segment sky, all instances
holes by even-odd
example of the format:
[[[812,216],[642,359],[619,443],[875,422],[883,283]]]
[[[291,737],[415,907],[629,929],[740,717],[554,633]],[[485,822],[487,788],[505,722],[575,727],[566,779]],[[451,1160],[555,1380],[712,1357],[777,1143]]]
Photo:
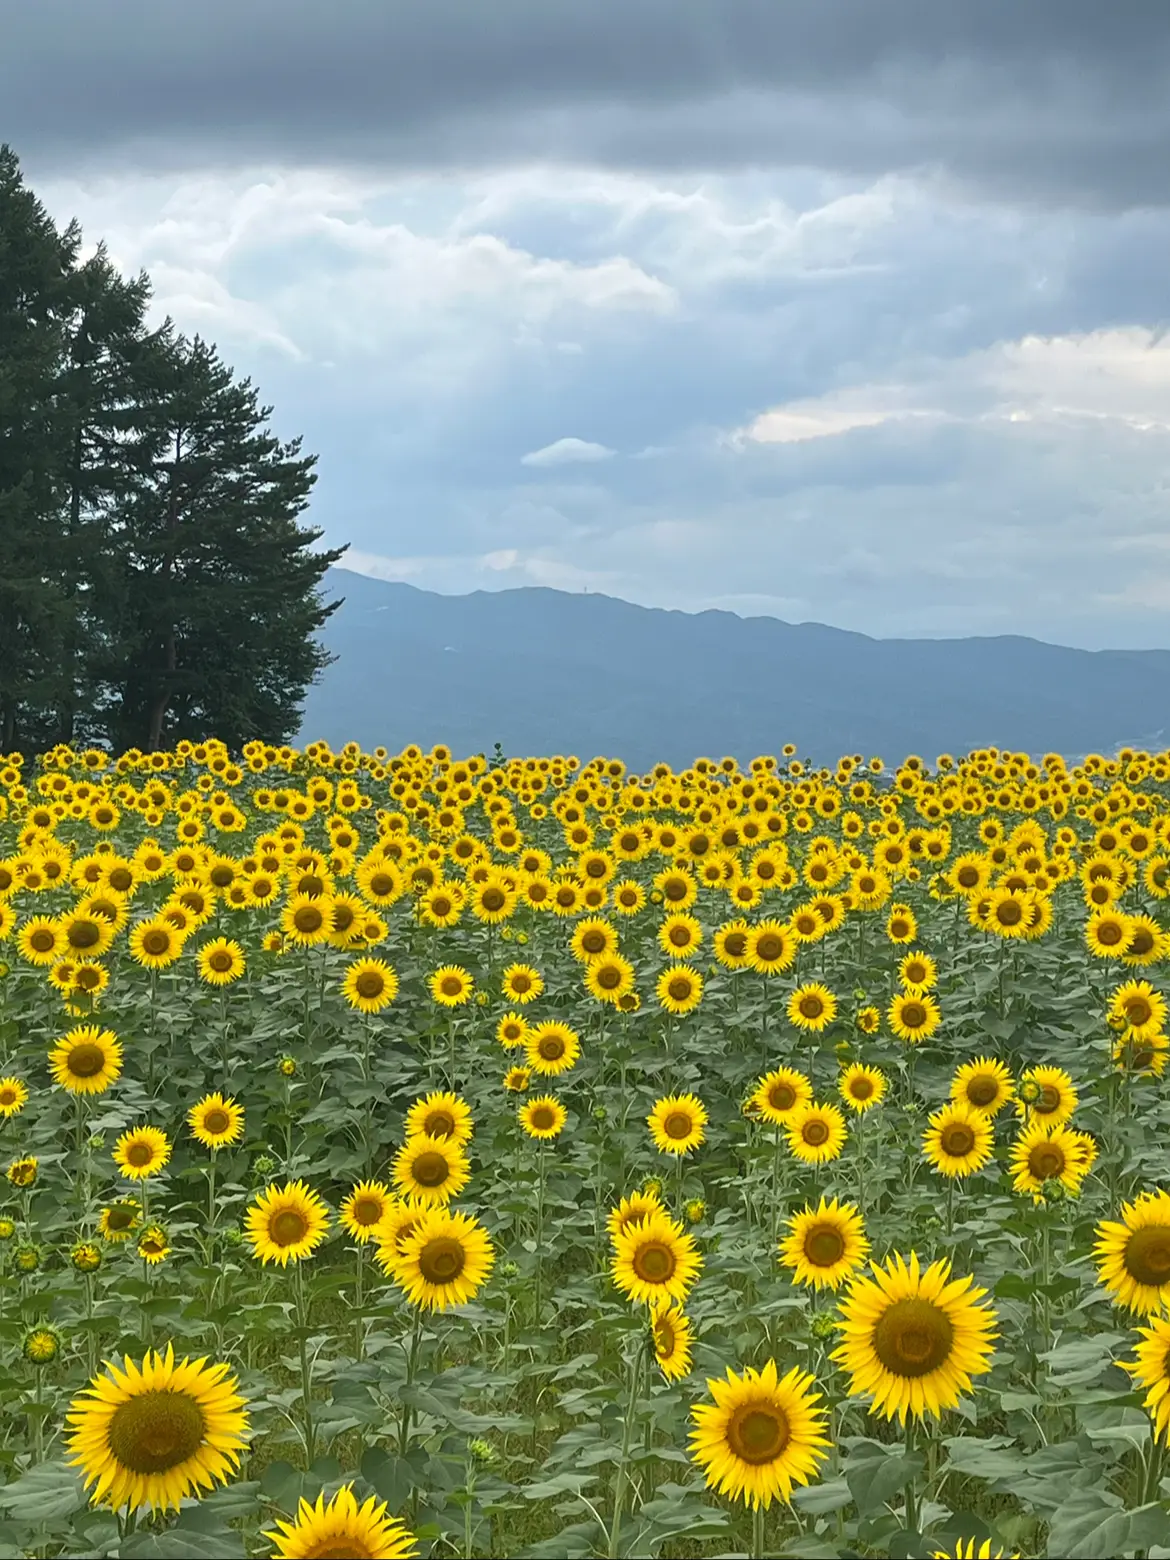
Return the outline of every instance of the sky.
[[[101,6],[42,0],[9,18],[0,70],[0,126],[30,184],[62,226],[73,215],[124,271],[152,276],[152,317],[204,337],[258,387],[276,432],[320,456],[310,519],[357,571],[448,593],[529,585],[602,592],[647,605],[819,621],[884,637],[1020,633],[1085,648],[1170,648],[1170,13],[1145,0],[659,0],[473,0],[112,0]]]

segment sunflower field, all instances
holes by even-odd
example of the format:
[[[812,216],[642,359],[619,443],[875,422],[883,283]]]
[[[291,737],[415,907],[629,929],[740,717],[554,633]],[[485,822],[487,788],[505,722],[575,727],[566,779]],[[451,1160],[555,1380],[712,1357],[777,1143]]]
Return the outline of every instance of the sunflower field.
[[[619,760],[345,749],[182,742],[167,752],[0,754],[0,1556],[1059,1556],[1170,1555],[1170,1124],[1164,971],[1170,952],[1170,754],[1125,750],[1075,763],[990,749],[887,768],[854,755],[817,770],[788,746],[780,755],[631,774]]]

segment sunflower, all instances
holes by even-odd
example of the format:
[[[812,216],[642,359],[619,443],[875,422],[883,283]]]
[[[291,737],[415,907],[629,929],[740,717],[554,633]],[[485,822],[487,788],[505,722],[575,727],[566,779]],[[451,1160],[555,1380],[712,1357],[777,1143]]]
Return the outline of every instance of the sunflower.
[[[908,1043],[918,1043],[935,1033],[941,1021],[941,1013],[937,1004],[929,994],[912,991],[894,996],[887,1010],[887,1021],[894,1034]]]
[[[690,1373],[692,1358],[692,1330],[690,1321],[679,1307],[670,1302],[651,1303],[649,1319],[651,1330],[651,1341],[656,1361],[665,1379],[670,1382],[681,1379]]]
[[[410,1232],[401,1238],[390,1262],[388,1272],[413,1304],[433,1312],[468,1303],[482,1286],[494,1262],[494,1252],[487,1233],[472,1216],[444,1209],[430,1210]]]
[[[98,1224],[98,1235],[109,1244],[121,1244],[131,1237],[137,1230],[141,1222],[141,1205],[135,1198],[121,1198],[100,1212]]]
[[[352,1008],[365,1014],[376,1014],[393,1001],[398,991],[398,978],[391,966],[381,959],[368,958],[354,961],[348,967],[342,983],[342,993]]]
[[[830,1161],[840,1156],[847,1134],[845,1120],[840,1110],[830,1103],[821,1104],[807,1103],[797,1108],[790,1117],[786,1125],[789,1148],[794,1157],[806,1164],[818,1164]]]
[[[170,1255],[172,1250],[167,1232],[163,1226],[153,1222],[140,1231],[136,1244],[136,1254],[146,1263],[153,1266],[161,1263]]]
[[[165,968],[177,961],[182,952],[184,937],[176,927],[160,917],[155,917],[136,923],[129,933],[128,946],[132,958],[142,967],[153,970]]]
[[[658,929],[657,940],[663,952],[673,959],[688,959],[697,952],[702,942],[702,925],[694,916],[680,912],[667,917]]]
[[[116,928],[104,915],[83,911],[80,906],[73,913],[62,918],[61,927],[65,952],[69,955],[90,958],[100,958],[110,947],[114,940]],[[89,899],[82,904],[91,904]]]
[[[224,1097],[217,1092],[206,1095],[190,1108],[187,1118],[191,1135],[203,1145],[213,1150],[233,1144],[242,1136],[244,1124],[244,1109],[233,1099]]]
[[[1014,1084],[1009,1070],[1000,1060],[983,1056],[964,1064],[957,1069],[951,1084],[950,1099],[993,1116],[1011,1099],[1014,1092]]]
[[[870,1395],[872,1411],[905,1422],[908,1413],[920,1419],[954,1407],[971,1386],[971,1378],[988,1371],[996,1318],[993,1309],[977,1303],[987,1291],[975,1288],[972,1277],[952,1281],[950,1263],[940,1259],[921,1272],[917,1253],[912,1251],[908,1263],[899,1253],[871,1269],[873,1277],[856,1277],[841,1305],[841,1343],[830,1357],[850,1374],[850,1396]]]
[[[467,1143],[474,1133],[470,1106],[454,1092],[432,1092],[413,1103],[406,1115],[405,1132],[408,1137],[421,1134],[450,1139],[459,1144]]]
[[[1015,1103],[1016,1113],[1025,1119],[1041,1121],[1050,1125],[1063,1123],[1071,1117],[1078,1103],[1079,1095],[1069,1074],[1061,1068],[1038,1066],[1026,1070],[1020,1077]]]
[[[709,1118],[701,1101],[693,1094],[667,1096],[657,1101],[646,1119],[656,1147],[663,1152],[678,1156],[687,1154],[704,1140],[704,1128]]]
[[[747,942],[747,962],[752,969],[763,974],[772,974],[786,971],[795,960],[798,946],[797,940],[790,928],[783,923],[773,919],[760,922],[750,930]]]
[[[202,945],[197,954],[197,964],[199,976],[205,983],[216,986],[226,986],[241,978],[245,971],[246,963],[243,951],[238,942],[222,937]]]
[[[395,1185],[401,1194],[415,1197],[429,1205],[444,1205],[466,1186],[470,1173],[467,1158],[460,1144],[450,1138],[419,1134],[408,1139],[395,1157],[393,1175]]]
[[[341,1203],[339,1217],[343,1228],[361,1245],[380,1237],[380,1227],[394,1200],[387,1185],[381,1181],[363,1180],[354,1187]]]
[[[317,1556],[360,1556],[370,1560],[408,1560],[417,1553],[417,1544],[411,1531],[396,1518],[387,1516],[387,1503],[371,1495],[359,1506],[350,1484],[344,1484],[326,1505],[323,1491],[318,1496],[314,1506],[301,1496],[296,1521],[278,1520],[275,1529],[265,1531],[264,1536],[274,1543],[273,1560],[305,1560]]]
[[[761,1078],[749,1101],[761,1119],[769,1124],[787,1127],[795,1111],[812,1101],[813,1093],[811,1082],[804,1074],[794,1069],[780,1068],[768,1073]]]
[[[1140,1327],[1136,1330],[1143,1341],[1135,1346],[1136,1359],[1132,1362],[1118,1362],[1134,1379],[1135,1384],[1148,1389],[1143,1405],[1153,1421],[1153,1434],[1155,1439],[1170,1440],[1170,1319],[1151,1315],[1148,1327]]]
[[[662,970],[656,984],[656,993],[660,1007],[675,1015],[683,1015],[692,1011],[700,1004],[703,994],[703,978],[697,971],[685,964],[675,964]]]
[[[623,996],[634,989],[635,979],[634,967],[628,959],[617,953],[609,953],[590,960],[587,965],[584,977],[584,983],[587,990],[596,1000],[616,1005]]]
[[[516,1066],[509,1069],[505,1074],[502,1081],[505,1090],[518,1093],[527,1091],[531,1081],[531,1070],[521,1066]]]
[[[994,1130],[990,1116],[965,1104],[952,1102],[931,1115],[923,1139],[923,1155],[936,1169],[949,1178],[965,1177],[981,1169],[991,1157],[994,1141]]]
[[[790,995],[787,1006],[787,1016],[792,1026],[812,1032],[821,1032],[836,1017],[837,1005],[835,996],[821,983],[810,983],[797,987]]]
[[[838,1091],[845,1104],[855,1112],[863,1113],[882,1101],[887,1089],[887,1079],[879,1069],[854,1062],[841,1072],[838,1082]]]
[[[388,1272],[387,1264],[391,1259],[390,1253],[396,1251],[401,1241],[413,1231],[430,1210],[427,1204],[414,1198],[399,1199],[391,1197],[387,1201],[383,1213],[373,1237],[378,1243],[378,1260]]]
[[[450,1008],[465,1005],[471,998],[474,988],[474,981],[469,972],[460,966],[443,965],[429,977],[428,986],[433,1000],[443,1006]]]
[[[563,1129],[567,1116],[564,1106],[553,1096],[546,1095],[534,1097],[521,1106],[517,1114],[518,1121],[527,1135],[538,1140],[546,1141],[556,1138]]]
[[[0,1077],[0,1120],[14,1116],[22,1110],[29,1097],[29,1091],[23,1081],[13,1076]]]
[[[245,1234],[254,1254],[263,1264],[278,1263],[283,1267],[311,1256],[324,1237],[329,1224],[328,1209],[321,1197],[300,1179],[280,1187],[270,1186],[261,1192],[247,1209],[245,1217]]]
[[[49,1063],[55,1082],[72,1094],[101,1094],[120,1076],[122,1067],[122,1046],[112,1031],[89,1025],[74,1028],[55,1044],[49,1054]]]
[[[570,941],[570,950],[578,961],[585,964],[604,955],[615,953],[618,947],[618,935],[611,923],[602,917],[588,917],[577,924]]]
[[[607,1225],[611,1241],[615,1242],[621,1233],[655,1213],[663,1211],[659,1195],[645,1189],[633,1193],[621,1199],[617,1207],[612,1209],[608,1217]]]
[[[792,1270],[793,1282],[813,1287],[837,1289],[865,1260],[870,1250],[861,1216],[853,1203],[839,1203],[835,1197],[827,1203],[823,1195],[816,1210],[808,1206],[788,1219],[788,1233],[779,1248],[781,1265]]]
[[[879,1009],[870,1003],[857,1010],[854,1021],[858,1030],[865,1035],[873,1035],[877,1033],[881,1024],[881,1015]]]
[[[618,1288],[635,1302],[650,1304],[656,1301],[669,1300],[682,1304],[702,1265],[694,1238],[674,1219],[659,1207],[639,1220],[628,1222],[613,1238],[614,1254],[611,1266],[612,1277]]]
[[[1042,1202],[1045,1183],[1059,1182],[1067,1192],[1076,1195],[1095,1158],[1086,1153],[1082,1135],[1071,1131],[1062,1124],[1037,1121],[1024,1128],[1010,1150],[1009,1165],[1014,1191],[1032,1194],[1034,1201]]]
[[[1100,1282],[1110,1291],[1115,1303],[1141,1315],[1149,1315],[1165,1308],[1170,1300],[1170,1193],[1159,1190],[1142,1194],[1132,1202],[1123,1204],[1120,1221],[1103,1221],[1097,1226],[1095,1251]]]
[[[544,980],[540,973],[530,966],[522,964],[512,964],[505,969],[501,978],[501,987],[503,995],[506,999],[524,1005],[538,998],[544,992]]]
[[[745,920],[739,919],[720,926],[713,935],[713,950],[717,962],[725,968],[734,970],[747,967],[749,963],[749,925]]]
[[[918,927],[916,918],[908,906],[899,904],[892,906],[886,924],[886,934],[890,942],[900,946],[916,941],[918,934]]]
[[[289,944],[302,947],[316,946],[328,941],[332,933],[332,900],[328,893],[312,894],[294,893],[289,898],[281,914],[280,928]]]
[[[974,1537],[965,1541],[961,1539],[955,1541],[953,1549],[931,1551],[931,1560],[1018,1560],[1017,1556],[1013,1555],[1009,1557],[1001,1547],[992,1551],[990,1538],[979,1543]]]
[[[65,951],[65,940],[62,928],[55,919],[43,916],[32,918],[23,924],[17,936],[17,947],[21,957],[28,963],[43,967],[52,966]]]
[[[129,1130],[117,1139],[113,1151],[113,1157],[124,1177],[133,1180],[141,1180],[160,1173],[169,1160],[171,1153],[171,1145],[165,1134],[159,1129],[149,1126]]]
[[[38,1176],[39,1158],[34,1155],[25,1155],[14,1159],[10,1162],[5,1172],[7,1181],[17,1189],[26,1190],[35,1185]]]
[[[774,1360],[768,1360],[760,1371],[750,1367],[740,1376],[728,1367],[726,1380],[708,1378],[707,1385],[714,1403],[697,1405],[691,1410],[695,1426],[688,1443],[692,1458],[703,1469],[708,1486],[731,1498],[742,1500],[754,1509],[768,1509],[775,1499],[788,1501],[794,1486],[807,1484],[816,1475],[830,1445],[826,1432],[827,1418],[812,1376],[795,1366],[781,1379]]]
[[[503,1015],[496,1026],[496,1039],[505,1050],[515,1050],[523,1045],[528,1028],[528,1023],[521,1015],[509,1012]]]
[[[1127,952],[1133,933],[1132,919],[1118,910],[1109,909],[1090,915],[1086,921],[1084,935],[1087,948],[1095,958],[1120,958]]]
[[[524,1041],[527,1063],[532,1070],[546,1076],[556,1076],[574,1067],[580,1055],[580,1043],[578,1035],[566,1025],[557,1021],[546,1021],[529,1027]]]
[[[937,966],[935,961],[930,955],[920,952],[912,952],[904,956],[899,964],[899,977],[904,987],[925,990],[934,986],[937,980]]]
[[[139,1365],[124,1357],[121,1369],[111,1363],[71,1403],[67,1417],[69,1464],[78,1468],[94,1503],[134,1512],[145,1505],[152,1510],[176,1510],[184,1498],[225,1482],[237,1471],[249,1428],[245,1404],[227,1364],[175,1359],[170,1343],[164,1356],[150,1351]]]
[[[1167,1006],[1165,998],[1145,981],[1129,981],[1118,988],[1112,995],[1109,1010],[1109,1018],[1118,1020],[1134,1032],[1134,1038],[1139,1039],[1149,1034],[1162,1032],[1167,1014]]]

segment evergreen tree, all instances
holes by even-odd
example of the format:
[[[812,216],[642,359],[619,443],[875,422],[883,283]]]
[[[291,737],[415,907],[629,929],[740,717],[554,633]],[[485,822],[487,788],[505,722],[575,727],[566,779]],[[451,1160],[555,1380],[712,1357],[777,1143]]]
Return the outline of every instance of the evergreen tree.
[[[330,658],[313,636],[338,604],[323,605],[316,590],[326,570],[346,550],[312,551],[322,532],[296,524],[314,484],[316,456],[300,457],[301,439],[282,444],[264,425],[273,408],[260,405],[250,379],[238,383],[211,345],[163,331],[139,353],[135,370],[142,457],[132,492],[121,506],[111,538],[120,566],[115,634],[121,668],[109,712],[109,733],[115,745],[154,748],[177,739],[217,735],[235,749],[252,737],[284,742],[296,731],[304,690]]]
[[[51,730],[52,711],[61,696],[64,673],[62,649],[73,610],[61,583],[60,483],[53,392],[64,349],[68,283],[80,243],[80,229],[72,222],[62,235],[23,181],[15,155],[7,145],[0,145],[0,749],[42,745]]]

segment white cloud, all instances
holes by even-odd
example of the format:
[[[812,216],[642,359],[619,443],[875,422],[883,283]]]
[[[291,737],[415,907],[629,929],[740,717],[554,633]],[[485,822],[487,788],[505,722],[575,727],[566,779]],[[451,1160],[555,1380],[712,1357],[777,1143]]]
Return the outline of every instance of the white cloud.
[[[604,445],[571,437],[566,437],[522,456],[520,464],[531,467],[548,467],[577,462],[596,462],[611,458],[616,452]]]

